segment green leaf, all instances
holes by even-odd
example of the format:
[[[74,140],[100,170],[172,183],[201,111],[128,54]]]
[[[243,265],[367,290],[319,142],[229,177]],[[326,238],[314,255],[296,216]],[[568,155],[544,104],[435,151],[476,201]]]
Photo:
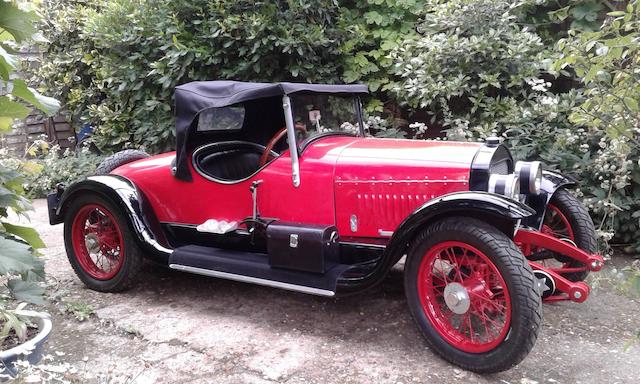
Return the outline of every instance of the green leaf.
[[[567,6],[548,13],[549,16],[558,20],[559,21],[564,21],[568,16],[569,8],[571,7]]]
[[[0,115],[0,132],[7,132],[11,130],[12,124],[15,119],[10,117],[7,117]]]
[[[30,246],[27,244],[10,237],[5,234],[0,234],[0,275],[5,275],[9,273],[26,273],[31,270],[37,268],[40,262],[34,254]]]
[[[2,0],[4,1],[0,1],[0,27],[11,35],[15,41],[20,42],[31,37],[36,31],[36,30],[33,24],[39,18],[34,11],[29,12],[23,11],[16,6],[14,2],[10,1],[9,2]]]
[[[624,102],[630,110],[634,112],[638,112],[640,111],[639,108],[638,101],[635,99],[631,97],[625,97],[624,100]]]
[[[35,304],[44,304],[43,296],[44,290],[40,285],[34,282],[30,281],[24,281],[20,279],[12,279],[7,282],[7,284],[10,290],[15,299],[19,301],[23,301]]]
[[[0,78],[5,81],[9,81],[9,75],[12,71],[16,70],[18,65],[18,61],[15,55],[9,54],[0,44]]]
[[[12,328],[19,340],[23,342],[26,340],[27,332],[27,326],[25,322],[18,316],[14,312],[10,311],[3,311],[3,316],[5,321],[2,330],[1,336],[3,338],[7,337]]]
[[[36,107],[50,116],[56,113],[60,109],[60,104],[56,99],[42,95],[32,88],[28,87],[25,81],[21,79],[14,79],[11,91],[13,95],[23,100],[32,104]]]
[[[4,117],[8,117],[16,119],[23,119],[27,117],[30,112],[30,109],[14,101],[10,100],[8,96],[0,96],[0,116]]]
[[[15,225],[9,223],[3,222],[2,224],[5,229],[7,233],[10,233],[26,241],[33,249],[45,248],[46,246],[40,237],[36,230],[30,227]]]

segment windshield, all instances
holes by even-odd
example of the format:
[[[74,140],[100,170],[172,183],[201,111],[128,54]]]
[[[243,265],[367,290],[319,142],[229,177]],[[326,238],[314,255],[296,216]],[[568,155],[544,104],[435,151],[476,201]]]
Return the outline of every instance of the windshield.
[[[361,122],[358,105],[359,101],[357,97],[351,96],[341,97],[341,96],[318,94],[297,94],[291,96],[291,101],[298,142],[314,137],[321,134],[335,132],[337,133],[360,134],[359,123]]]

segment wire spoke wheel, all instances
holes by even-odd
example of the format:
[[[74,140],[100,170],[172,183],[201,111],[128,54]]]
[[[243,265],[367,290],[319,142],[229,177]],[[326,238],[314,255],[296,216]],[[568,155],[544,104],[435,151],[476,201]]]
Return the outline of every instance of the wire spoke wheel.
[[[506,370],[521,362],[534,345],[541,322],[541,298],[536,289],[534,274],[523,253],[506,234],[490,224],[473,218],[452,216],[438,221],[423,229],[413,240],[407,252],[405,267],[405,293],[412,316],[432,350],[447,360],[473,372],[490,373]]]
[[[80,266],[88,275],[97,280],[109,280],[118,274],[124,262],[125,254],[123,235],[113,214],[106,208],[99,204],[88,204],[79,209],[73,220],[72,227],[72,242],[75,255]]]
[[[551,203],[548,203],[542,226],[542,233],[564,240],[576,245],[576,239],[574,231],[568,218],[559,207]],[[550,257],[540,261],[540,264],[553,271],[561,274],[582,272],[587,270],[586,266],[579,263],[574,262],[570,259],[554,258],[553,253],[545,250],[541,252],[549,253]]]
[[[555,237],[568,239],[574,241],[575,237],[569,221],[559,208],[550,203],[547,206],[543,223],[542,232]]]
[[[433,326],[448,343],[463,351],[471,353],[480,353],[489,351],[497,347],[505,338],[510,327],[511,309],[511,300],[504,280],[497,268],[486,255],[471,245],[458,241],[446,241],[435,246],[428,250],[422,259],[418,274],[418,293],[423,310]]]

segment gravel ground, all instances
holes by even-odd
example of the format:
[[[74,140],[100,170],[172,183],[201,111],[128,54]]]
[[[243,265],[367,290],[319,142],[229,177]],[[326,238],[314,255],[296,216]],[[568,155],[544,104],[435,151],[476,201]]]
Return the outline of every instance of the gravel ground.
[[[37,200],[32,221],[49,247],[43,251],[51,301],[47,308],[54,318],[54,330],[48,343],[48,358],[43,372],[81,383],[394,383],[637,383],[640,378],[640,347],[636,344],[625,350],[625,345],[640,328],[640,303],[606,284],[601,284],[584,304],[566,302],[544,305],[544,323],[536,345],[524,362],[508,372],[483,376],[461,370],[440,359],[429,349],[414,325],[405,303],[401,270],[395,269],[378,289],[348,298],[328,299],[251,285],[185,274],[151,266],[143,269],[143,282],[130,291],[119,294],[102,294],[85,289],[68,264],[62,238],[62,225],[49,227],[45,200]],[[609,264],[600,276],[610,276],[613,264],[619,269],[631,261],[621,256]]]

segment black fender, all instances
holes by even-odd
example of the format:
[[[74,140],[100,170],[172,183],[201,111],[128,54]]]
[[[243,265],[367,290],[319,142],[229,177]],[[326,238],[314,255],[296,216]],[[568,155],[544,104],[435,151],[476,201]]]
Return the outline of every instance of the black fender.
[[[426,203],[415,210],[398,226],[386,247],[381,258],[371,272],[362,277],[338,280],[338,292],[347,294],[365,289],[375,285],[383,280],[388,272],[400,259],[406,252],[408,247],[420,230],[442,218],[452,216],[461,216],[474,218],[488,222],[507,234],[509,237],[513,237],[519,221],[535,213],[533,209],[524,204],[501,195],[485,192],[468,191],[453,193],[441,196]]]
[[[71,201],[81,195],[87,193],[95,193],[100,195],[117,205],[128,219],[129,230],[134,233],[139,247],[144,251],[145,255],[158,262],[166,264],[172,251],[167,246],[167,242],[158,220],[151,206],[143,194],[131,180],[118,175],[102,175],[100,176],[91,176],[84,180],[75,183],[63,190],[59,189],[57,193],[48,196],[49,220],[52,225],[62,223],[65,218],[66,211]]]
[[[578,183],[574,178],[551,171],[543,171],[543,174],[541,188],[541,193],[538,195],[527,195],[525,203],[536,211],[535,214],[523,220],[522,225],[528,227],[540,230],[542,226],[547,205],[557,190],[564,187],[573,187]]]

